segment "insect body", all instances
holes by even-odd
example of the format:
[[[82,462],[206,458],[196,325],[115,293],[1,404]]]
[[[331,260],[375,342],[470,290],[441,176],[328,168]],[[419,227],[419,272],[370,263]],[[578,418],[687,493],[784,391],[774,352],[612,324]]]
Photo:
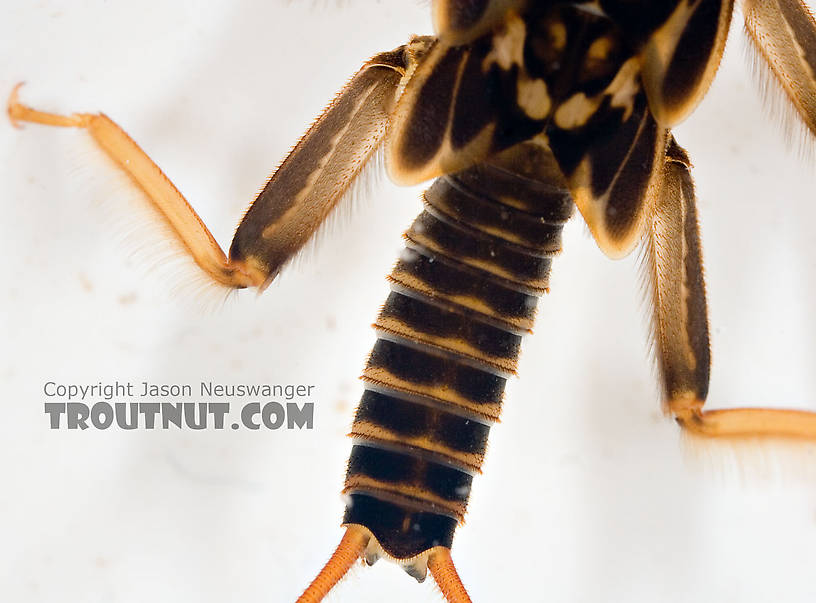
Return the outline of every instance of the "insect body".
[[[407,249],[391,275],[394,290],[376,323],[379,338],[363,375],[367,386],[351,431],[355,441],[346,481],[348,531],[340,548],[302,600],[318,600],[357,557],[373,561],[382,553],[398,559],[412,575],[422,579],[427,563],[449,600],[467,600],[448,556],[454,528],[465,512],[473,473],[479,469],[490,423],[498,417],[504,380],[514,370],[520,335],[531,327],[536,295],[546,290],[551,258],[560,248],[560,230],[575,202],[604,252],[624,256],[644,235],[648,244],[656,339],[668,409],[685,428],[710,436],[756,434],[811,436],[816,432],[812,415],[787,411],[702,412],[708,384],[708,331],[689,157],[673,139],[668,129],[693,108],[705,91],[719,61],[731,15],[731,2],[649,2],[487,2],[483,13],[468,13],[454,2],[435,3],[440,38],[418,38],[400,49],[373,57],[301,141],[246,215],[226,259],[186,202],[118,128],[103,116],[81,115],[67,118],[35,113],[12,99],[10,113],[16,119],[85,127],[143,185],[201,267],[216,281],[233,287],[265,286],[309,239],[388,132],[388,166],[397,180],[412,181],[442,176],[426,194],[426,209],[407,233]],[[790,22],[812,24],[803,6],[792,2],[776,9],[794,11]],[[768,4],[748,5],[748,16],[767,23]],[[807,118],[807,94],[795,87],[788,92]]]
[[[407,247],[390,276],[393,290],[375,323],[379,338],[362,377],[367,385],[350,434],[358,441],[352,451],[345,488],[350,498],[345,523],[363,525],[377,535],[377,543],[366,556],[372,561],[382,550],[393,558],[424,562],[423,553],[437,546],[450,546],[456,524],[463,519],[473,473],[480,471],[490,425],[499,418],[505,379],[515,371],[521,336],[531,326],[538,296],[546,290],[553,255],[560,251],[561,229],[573,210],[570,196],[550,155],[534,145],[521,145],[491,161],[438,181],[424,194],[426,208],[406,233]],[[424,567],[409,566],[410,572],[424,579]]]

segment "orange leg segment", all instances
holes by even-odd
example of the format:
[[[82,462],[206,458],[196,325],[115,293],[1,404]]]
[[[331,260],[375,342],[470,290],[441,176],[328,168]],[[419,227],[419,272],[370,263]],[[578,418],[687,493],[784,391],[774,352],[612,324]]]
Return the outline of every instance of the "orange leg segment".
[[[700,241],[696,215],[696,199],[690,171],[690,161],[685,151],[671,138],[667,149],[662,181],[656,192],[646,238],[646,274],[649,284],[654,312],[652,321],[667,410],[675,417],[680,425],[694,435],[716,438],[779,438],[816,440],[816,413],[791,410],[744,408],[703,411],[708,389],[710,365],[709,333]]]
[[[95,141],[131,178],[145,193],[154,208],[169,226],[200,268],[215,282],[228,287],[241,288],[261,285],[266,277],[255,273],[242,263],[230,261],[221,249],[210,232],[186,200],[160,169],[135,142],[115,123],[103,114],[78,113],[68,116],[35,110],[21,103],[18,95],[21,84],[17,84],[8,99],[7,110],[10,119],[17,128],[21,121],[59,127],[75,127],[87,130]]]
[[[773,437],[787,439],[816,441],[816,413],[806,411],[760,408],[740,408],[705,411],[699,408],[691,410],[674,411],[679,424],[693,434],[707,437],[730,438]]]

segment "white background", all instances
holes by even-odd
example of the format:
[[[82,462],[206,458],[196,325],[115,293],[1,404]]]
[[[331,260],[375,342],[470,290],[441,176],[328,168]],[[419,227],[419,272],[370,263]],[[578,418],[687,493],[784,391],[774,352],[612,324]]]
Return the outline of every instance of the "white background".
[[[8,601],[293,601],[340,540],[341,490],[353,409],[362,390],[357,376],[375,336],[369,327],[388,291],[384,277],[401,247],[400,233],[420,209],[419,189],[398,189],[383,179],[312,256],[284,275],[261,296],[203,291],[190,268],[161,250],[160,236],[131,208],[139,196],[78,131],[29,126],[16,131],[0,120],[0,254],[3,260],[0,455],[0,590]],[[554,264],[551,294],[542,301],[535,335],[526,341],[519,378],[510,383],[502,424],[494,428],[484,473],[475,483],[466,525],[457,532],[453,557],[475,601],[795,602],[816,600],[816,490],[813,454],[734,454],[730,449],[691,454],[673,422],[662,416],[646,343],[646,323],[635,257],[614,263],[602,256],[578,217],[566,228],[565,253]],[[185,194],[225,248],[244,209],[299,135],[366,57],[431,30],[427,5],[394,1],[296,4],[280,2],[5,2],[0,5],[0,97],[24,79],[23,99],[36,107],[64,112],[103,110],[130,132]],[[722,71],[700,109],[675,133],[695,161],[709,295],[714,359],[710,407],[768,404],[816,409],[816,254],[813,170],[762,109],[744,56],[741,27],[735,24]],[[118,380],[155,382],[300,383],[317,385],[314,431],[51,431],[43,407],[43,382],[92,383]],[[334,593],[333,601],[439,601],[430,580],[420,586],[393,565],[356,570]]]

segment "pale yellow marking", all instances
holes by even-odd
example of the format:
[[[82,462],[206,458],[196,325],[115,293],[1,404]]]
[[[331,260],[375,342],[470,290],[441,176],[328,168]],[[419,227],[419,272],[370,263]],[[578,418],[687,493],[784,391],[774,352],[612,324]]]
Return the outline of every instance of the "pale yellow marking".
[[[450,548],[442,546],[435,546],[425,550],[417,555],[401,558],[394,557],[387,552],[369,529],[359,524],[343,524],[350,530],[358,530],[367,536],[369,542],[361,556],[370,565],[382,558],[397,564],[412,577],[420,581],[425,580],[429,569],[448,603],[472,603],[455,571],[450,555]]]
[[[461,521],[466,511],[466,503],[447,500],[424,489],[410,484],[404,484],[380,481],[363,475],[353,475],[346,478],[345,486],[341,494],[349,494],[358,491],[377,493],[378,492],[385,492],[395,495],[412,499],[427,510],[439,512],[440,508]]]
[[[584,92],[579,92],[572,95],[567,101],[563,102],[555,112],[554,117],[555,124],[561,129],[568,130],[580,127],[586,124],[590,117],[597,111],[600,106],[603,94],[597,95],[591,99],[587,97]]]
[[[612,40],[606,35],[595,40],[590,46],[586,53],[585,58],[586,59],[599,62],[604,61],[608,58],[609,54],[613,47]]]
[[[517,104],[531,119],[542,120],[548,116],[552,107],[552,101],[548,93],[548,89],[544,80],[530,77],[525,68],[524,55],[524,44],[526,36],[526,26],[523,20],[515,13],[510,13],[505,22],[504,27],[493,36],[491,51],[483,58],[482,69],[485,74],[494,64],[504,71],[510,71],[514,65],[518,66],[517,93]]]
[[[683,327],[683,336],[681,340],[683,345],[687,366],[692,371],[696,369],[698,361],[688,335],[690,287],[688,282],[687,259],[689,251],[686,233],[686,223],[689,203],[695,203],[696,199],[686,199],[682,192],[682,186],[679,186],[678,196],[682,199],[679,223],[681,230],[679,238],[681,247],[680,256],[680,267],[678,267],[680,288],[681,323]]]
[[[406,437],[388,430],[377,424],[365,421],[355,421],[352,426],[350,437],[358,437],[374,441],[407,445],[446,457],[474,472],[479,472],[483,459],[483,455],[458,451],[447,446],[426,436]]]
[[[530,211],[530,205],[528,202],[522,201],[513,197],[505,195],[500,195],[497,200],[502,204],[517,209],[528,211]]]
[[[463,295],[451,295],[440,292],[410,274],[395,271],[388,278],[392,281],[407,288],[422,293],[428,297],[442,299],[492,318],[508,325],[513,329],[528,331],[532,330],[533,318],[520,318],[508,317],[495,310],[478,297]]]
[[[419,385],[411,381],[406,380],[394,375],[385,368],[366,367],[361,378],[365,381],[414,395],[430,398],[443,405],[447,404],[451,406],[465,409],[476,415],[496,422],[500,415],[501,401],[479,404],[459,394],[446,385]]]
[[[608,244],[604,232],[601,227],[604,217],[604,210],[607,201],[606,197],[596,199],[593,195],[591,190],[592,168],[590,161],[585,156],[576,168],[570,180],[570,187],[574,200],[586,223],[596,240],[604,236],[604,245]]]
[[[538,120],[542,120],[548,116],[552,106],[552,102],[545,82],[540,79],[529,79],[520,75],[517,81],[517,102],[519,106],[531,119]]]
[[[430,556],[434,554],[437,550],[446,548],[438,546],[428,549],[416,555],[402,558],[396,558],[389,554],[382,546],[374,535],[366,528],[358,524],[343,524],[349,527],[358,528],[370,536],[368,544],[362,556],[366,563],[371,565],[381,558],[385,559],[398,565],[411,576],[418,580],[422,580],[427,576],[427,572]]]
[[[554,21],[549,24],[548,30],[549,38],[549,44],[552,49],[556,51],[561,51],[566,48],[567,40],[567,33],[566,26],[560,21]]]
[[[244,271],[251,275],[257,275],[255,279],[259,279],[262,284],[271,276],[269,266],[263,259],[253,255],[247,255],[244,261]],[[260,287],[265,288],[265,286],[258,285]]]
[[[685,1],[678,3],[676,8],[663,25],[652,34],[644,51],[649,69],[650,76],[654,75],[661,82],[673,57],[678,43],[687,27],[689,22],[701,0],[695,0],[691,2]]]
[[[608,36],[604,36],[595,40],[588,49],[580,69],[583,78],[591,78],[598,77],[607,73],[610,66],[610,56],[615,48],[615,42]]]
[[[640,71],[640,58],[632,57],[623,63],[610,84],[601,92],[593,97],[587,97],[583,91],[574,94],[557,108],[554,115],[555,124],[560,128],[567,130],[578,128],[584,126],[600,107],[605,97],[610,96],[610,106],[614,108],[622,108],[624,112],[622,122],[628,120],[634,109],[635,98],[640,91],[639,75]]]
[[[521,71],[524,67],[524,44],[526,36],[526,26],[523,20],[515,13],[510,13],[504,23],[504,27],[493,35],[491,51],[484,58],[482,64],[482,70],[486,73],[494,63],[505,71],[509,71],[513,65],[517,65]]]
[[[613,80],[607,88],[604,93],[612,96],[610,106],[614,108],[624,108],[623,122],[627,121],[633,112],[635,99],[641,89],[640,80],[641,63],[639,57],[632,57],[625,62],[621,67]]]
[[[401,336],[413,341],[433,346],[446,351],[457,354],[477,362],[482,363],[507,373],[515,373],[516,367],[516,360],[512,358],[505,358],[487,354],[462,339],[451,337],[433,336],[418,331],[406,324],[394,318],[377,317],[374,327],[395,335]]]
[[[335,166],[331,174],[326,175],[325,169],[337,151],[337,145],[351,128],[357,126],[354,118],[367,103],[372,92],[379,88],[380,82],[375,81],[368,86],[360,96],[351,111],[350,118],[331,140],[330,147],[324,156],[317,160],[313,169],[307,177],[304,186],[300,189],[288,208],[277,221],[266,226],[262,232],[262,237],[268,239],[275,237],[283,229],[290,228],[292,224],[303,224],[310,229],[312,222],[322,222],[348,187],[367,158],[378,145],[387,128],[387,121],[368,134],[368,138],[355,145],[353,154],[342,158],[342,167]],[[316,216],[311,220],[303,219],[307,213]],[[320,182],[321,177],[328,178],[329,182]],[[309,131],[304,138],[313,133]]]

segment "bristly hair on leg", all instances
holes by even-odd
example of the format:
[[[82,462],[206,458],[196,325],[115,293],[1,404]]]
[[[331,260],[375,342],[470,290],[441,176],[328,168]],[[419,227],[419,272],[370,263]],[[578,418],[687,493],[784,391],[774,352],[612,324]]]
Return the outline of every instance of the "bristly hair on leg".
[[[361,209],[363,205],[373,203],[375,198],[373,192],[380,187],[384,180],[384,151],[382,145],[373,155],[340,198],[325,220],[320,225],[303,248],[293,255],[281,268],[280,272],[281,276],[276,279],[285,278],[285,274],[292,269],[297,270],[319,257],[320,251],[326,239],[343,230],[350,224],[354,214]]]
[[[754,82],[762,101],[763,108],[769,119],[778,124],[789,147],[796,149],[796,153],[802,163],[811,170],[815,159],[814,146],[816,142],[816,135],[805,123],[779,80],[773,72],[764,54],[749,30],[747,24],[743,26],[743,54],[750,65]],[[740,5],[739,10],[743,10]]]
[[[658,357],[657,338],[656,330],[657,326],[654,293],[652,283],[654,267],[652,243],[647,227],[644,231],[641,242],[637,249],[636,263],[639,275],[639,282],[641,298],[640,308],[647,330],[647,342],[646,355],[651,367],[651,372],[654,378],[653,387],[655,398],[662,401],[665,393],[660,385],[662,381],[663,371]],[[651,217],[647,215],[647,226]],[[668,412],[664,405],[663,412]]]
[[[124,250],[127,261],[143,273],[157,279],[169,292],[169,296],[188,305],[193,310],[207,314],[217,313],[235,291],[231,288],[217,283],[204,274],[153,204],[149,202],[144,192],[83,132],[76,132],[77,150],[71,154],[73,167],[68,168],[75,176],[70,179],[78,183],[76,198],[92,199],[93,211],[99,212],[116,247]]]

